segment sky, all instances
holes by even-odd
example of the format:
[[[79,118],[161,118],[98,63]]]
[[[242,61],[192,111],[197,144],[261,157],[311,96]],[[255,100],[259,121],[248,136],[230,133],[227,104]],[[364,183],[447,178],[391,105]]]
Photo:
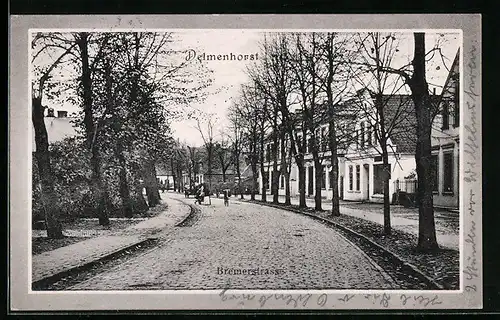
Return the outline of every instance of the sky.
[[[234,98],[238,95],[241,84],[246,83],[248,79],[245,73],[246,68],[251,64],[250,60],[244,61],[232,60],[234,61],[203,60],[207,67],[213,70],[213,82],[211,91],[223,88],[219,93],[210,96],[201,104],[193,106],[202,111],[215,114],[214,118],[216,125],[216,132],[213,134],[216,136],[226,129],[229,124],[227,120],[226,113]],[[196,52],[196,58],[203,59],[203,55],[218,54],[250,55],[258,53],[259,44],[262,34],[254,31],[236,30],[209,30],[205,31],[194,31],[182,32],[178,34],[179,44],[187,50],[192,49]],[[196,146],[201,146],[203,142],[201,135],[197,129],[195,120],[184,120],[186,121],[173,122],[171,125],[175,136],[182,142]],[[201,123],[202,129],[204,129],[204,123]]]
[[[259,51],[259,43],[263,38],[263,32],[245,30],[212,30],[208,31],[196,31],[179,33],[179,39],[183,45],[189,48],[196,47],[198,55],[203,53],[210,54],[251,54]],[[214,87],[227,86],[227,90],[210,97],[198,108],[204,111],[216,114],[218,118],[217,123],[218,131],[222,131],[229,125],[226,116],[226,112],[233,98],[237,97],[240,85],[248,81],[244,68],[252,62],[234,61],[205,61],[206,65],[214,71]],[[175,136],[182,142],[198,146],[202,145],[203,141],[194,121],[180,121],[172,124]],[[429,64],[427,76],[430,86],[436,85],[436,93],[438,94],[446,79],[448,71],[437,54]],[[446,35],[446,42],[442,45],[443,55],[448,59],[444,61],[449,69],[460,44],[460,36],[456,35]],[[400,45],[402,55],[394,62],[396,66],[401,66],[409,63],[413,55],[413,35],[409,33],[402,38]],[[426,35],[426,50],[431,49],[439,37],[440,33]]]
[[[205,66],[213,71],[213,83],[208,90],[209,94],[207,99],[201,103],[196,103],[190,106],[201,112],[214,114],[215,126],[215,136],[220,135],[226,130],[229,124],[226,117],[226,113],[233,100],[237,98],[242,84],[247,83],[248,79],[245,70],[254,61],[222,60],[207,60],[207,55],[248,55],[249,59],[253,55],[259,54],[260,43],[263,38],[264,33],[256,30],[226,29],[216,30],[183,30],[174,32],[174,42],[171,44],[174,50],[186,50],[186,59],[201,59]],[[187,144],[194,146],[201,146],[203,142],[200,132],[196,128],[196,120],[182,120],[170,123],[174,137]],[[445,82],[448,72],[440,56],[436,55],[433,60],[428,63],[427,79],[430,85],[436,85],[436,91],[439,95],[440,88]],[[411,33],[407,33],[401,37],[399,58],[394,62],[395,66],[399,66],[409,63],[413,55],[413,37]],[[446,34],[446,41],[442,46],[442,52],[446,58],[444,62],[449,68],[460,45],[460,34]],[[440,37],[440,33],[432,34],[426,33],[426,47],[428,51]],[[55,110],[67,110],[71,112],[78,110],[78,107],[68,105],[54,106]]]

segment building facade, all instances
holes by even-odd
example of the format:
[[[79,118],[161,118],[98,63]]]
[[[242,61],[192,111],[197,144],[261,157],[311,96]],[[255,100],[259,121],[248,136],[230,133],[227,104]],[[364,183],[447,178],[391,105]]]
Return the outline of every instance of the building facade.
[[[416,126],[414,107],[411,96],[398,94],[380,95],[378,101],[376,95],[364,89],[357,97],[360,112],[355,125],[354,134],[354,141],[349,145],[346,155],[345,167],[346,177],[344,181],[344,199],[354,201],[383,202],[384,192],[384,178],[389,176],[389,195],[392,204],[399,201],[398,193],[402,191],[414,194],[416,182],[412,174],[415,170]],[[387,148],[388,168],[384,171],[383,158],[383,150],[381,144],[382,139],[386,141]],[[384,125],[382,130],[381,121],[383,117]],[[376,101],[380,104],[378,109],[375,105]]]
[[[416,122],[415,107],[410,94],[376,95],[368,90],[364,89],[358,91],[355,96],[342,104],[349,105],[345,110],[356,113],[346,121],[341,120],[337,127],[343,127],[342,134],[349,138],[337,143],[342,146],[338,151],[339,169],[339,191],[341,200],[383,202],[384,178],[389,176],[389,194],[391,203],[399,203],[401,193],[416,195],[418,184],[415,159],[416,143]],[[431,95],[431,104],[436,113],[432,126],[432,168],[434,172],[434,205],[440,207],[458,208],[459,178],[459,127],[460,123],[459,100],[459,53],[457,53],[450,72],[440,95]],[[323,130],[328,130],[328,124],[323,124],[317,130],[320,157],[323,169],[321,197],[331,200],[333,180],[331,172],[330,155]],[[305,152],[306,182],[306,196],[315,196],[315,170],[308,137]],[[265,149],[264,175],[259,173],[259,190],[265,185],[267,192],[271,194],[273,164],[269,142]],[[290,193],[292,197],[299,195],[298,168],[292,156],[287,160],[290,164]],[[380,127],[382,111],[384,119],[385,137],[387,138],[388,170],[384,170],[382,152],[379,135],[383,133]],[[285,194],[285,178],[281,173],[278,192],[281,196]],[[278,171],[281,170],[280,151],[278,153]],[[375,108],[376,100],[379,105],[381,109]]]
[[[351,127],[354,122],[354,118],[352,110],[352,105],[347,101],[336,106],[336,120],[337,134],[340,138],[337,142],[338,176],[338,185],[340,197],[343,198],[344,194],[345,168],[345,157],[347,142],[350,135]],[[332,199],[333,195],[333,168],[331,164],[331,151],[329,148],[328,139],[329,125],[325,118],[323,121],[319,120],[319,124],[315,127],[316,146],[321,165],[321,197],[327,199]],[[313,149],[314,148],[310,134],[307,134],[303,148],[304,152],[305,182],[305,193],[307,197],[314,197],[315,193],[316,179],[316,169],[314,164]],[[266,185],[266,192],[270,195],[271,191],[273,166],[272,147],[272,143],[266,143],[265,158],[264,166],[266,171],[263,176],[259,170],[259,191]],[[289,166],[290,174],[290,194],[292,197],[300,195],[299,184],[299,170],[294,157],[289,155],[286,162]],[[285,176],[280,173],[278,195],[285,195],[286,191],[285,184]],[[303,141],[303,133],[301,128],[296,128],[297,132],[297,140]],[[278,171],[281,171],[281,151],[277,153]],[[288,150],[291,148],[290,143],[285,146]],[[324,108],[320,113],[325,114]],[[299,112],[295,115],[300,117]]]
[[[458,208],[459,204],[460,158],[459,159],[460,143],[459,133],[460,128],[460,53],[458,50],[443,89],[440,102],[439,113],[435,118],[432,129],[432,163],[434,172],[433,179],[434,191],[433,200],[435,206],[454,208]]]

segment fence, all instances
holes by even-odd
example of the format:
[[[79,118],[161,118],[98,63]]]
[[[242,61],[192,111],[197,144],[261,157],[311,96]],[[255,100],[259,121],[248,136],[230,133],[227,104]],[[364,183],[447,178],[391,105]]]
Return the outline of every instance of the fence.
[[[418,184],[418,180],[414,179],[410,180],[398,180],[394,181],[395,186],[394,187],[395,192],[403,192],[407,193],[412,194],[417,192]]]
[[[394,181],[394,185],[393,204],[398,204],[402,205],[406,207],[413,207],[417,206],[416,195],[418,185],[418,181],[415,179],[410,180],[404,179],[406,180],[398,180]]]

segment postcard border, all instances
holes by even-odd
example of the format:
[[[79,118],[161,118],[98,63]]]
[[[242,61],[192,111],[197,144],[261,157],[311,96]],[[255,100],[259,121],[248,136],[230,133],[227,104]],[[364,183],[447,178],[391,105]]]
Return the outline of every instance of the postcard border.
[[[10,271],[9,284],[10,306],[13,311],[98,310],[129,310],[132,304],[135,310],[198,310],[215,309],[226,310],[285,309],[322,310],[355,309],[473,309],[482,308],[482,232],[478,232],[474,251],[464,241],[465,231],[482,230],[482,200],[481,144],[475,155],[465,152],[469,139],[481,140],[481,44],[480,15],[472,14],[366,15],[362,14],[350,15],[285,15],[272,14],[268,15],[196,15],[196,20],[190,15],[140,15],[62,16],[51,15],[11,16],[9,44],[10,53],[9,122],[10,213],[9,217]],[[27,237],[30,231],[29,216],[31,203],[31,177],[31,127],[26,120],[30,118],[27,80],[30,76],[26,64],[28,60],[28,30],[33,28],[54,29],[127,29],[254,29],[291,30],[306,29],[325,30],[396,29],[400,30],[459,29],[463,31],[462,65],[461,80],[461,98],[462,102],[460,152],[460,166],[461,268],[474,259],[481,272],[470,280],[462,273],[460,291],[439,291],[377,290],[381,295],[388,295],[388,299],[374,303],[362,295],[368,290],[343,290],[337,293],[322,293],[317,290],[293,291],[275,290],[271,291],[290,295],[290,300],[266,300],[266,304],[259,303],[260,298],[242,304],[238,301],[222,301],[219,291],[183,291],[155,292],[149,291],[121,292],[32,292],[31,288],[28,255],[31,245]],[[402,295],[418,297],[410,304],[402,304]],[[343,303],[337,303],[339,298],[352,293],[354,297]],[[336,302],[334,307],[324,308],[323,299]],[[300,295],[313,293],[305,306]],[[420,301],[430,301],[436,297],[439,303],[425,304]],[[473,87],[477,96],[467,94]],[[257,297],[263,297],[266,293],[258,293]],[[470,172],[474,173],[474,180],[471,179]],[[235,294],[241,291],[231,290]],[[11,245],[16,244],[15,251]],[[113,299],[108,298],[113,293]]]

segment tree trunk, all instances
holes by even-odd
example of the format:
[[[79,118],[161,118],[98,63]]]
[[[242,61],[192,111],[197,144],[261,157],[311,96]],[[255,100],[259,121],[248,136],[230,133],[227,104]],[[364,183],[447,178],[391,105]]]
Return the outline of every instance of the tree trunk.
[[[265,177],[266,179],[265,173],[265,169],[263,161],[261,161],[260,164],[260,169],[262,180],[262,189],[261,200],[264,202],[268,201],[267,200],[267,193],[266,184]]]
[[[222,169],[222,174],[223,182],[226,182],[226,171],[224,167]]]
[[[332,207],[331,216],[340,216],[340,210],[339,201],[340,197],[338,184],[339,180],[338,150],[335,120],[335,107],[332,86],[335,70],[334,66],[336,62],[334,60],[334,35],[330,32],[328,35],[328,42],[326,46],[328,63],[328,71],[326,85],[326,90],[328,105],[329,129],[329,148],[331,152],[331,156],[330,160],[332,168],[333,181],[332,190]]]
[[[265,178],[265,168],[264,164],[265,158],[264,137],[264,130],[262,127],[260,131],[259,142],[259,148],[260,146],[259,155],[260,171],[262,179],[262,180],[261,201],[266,202],[267,200],[267,194]],[[263,122],[262,118],[261,121]]]
[[[172,157],[170,160],[170,167],[172,175],[173,181],[173,188],[174,192],[178,191],[178,185],[177,176],[174,167],[174,162]]]
[[[52,170],[50,159],[49,146],[47,133],[44,120],[44,110],[41,98],[32,98],[32,120],[34,128],[36,149],[35,156],[37,163],[41,186],[41,197],[45,218],[45,224],[47,231],[47,237],[52,238],[63,238],[62,227],[59,217],[59,211],[57,203],[57,197],[54,188],[54,176]]]
[[[255,200],[255,195],[258,188],[258,182],[257,161],[258,161],[257,156],[256,143],[255,138],[252,143],[253,149],[252,147],[251,161],[252,179],[251,200]]]
[[[108,205],[109,204],[102,179],[100,169],[100,159],[98,147],[94,146],[92,149],[91,160],[92,173],[91,180],[91,188],[94,200],[97,205],[97,213],[99,221],[99,224],[105,226],[109,225],[109,213],[110,209]]]
[[[278,141],[277,136],[273,140],[272,151],[273,163],[272,167],[273,171],[271,179],[271,190],[273,197],[272,203],[277,204],[279,203],[279,184],[280,174],[279,176],[280,171],[278,169],[278,161],[277,157],[278,151],[277,153],[278,145],[277,147]]]
[[[431,126],[432,122],[431,113],[432,108],[425,73],[425,33],[414,33],[415,44],[413,66],[414,72],[409,82],[412,93],[412,99],[414,103],[417,121],[416,164],[416,169],[418,178],[417,199],[419,206],[419,228],[418,249],[424,251],[434,250],[439,248],[437,243],[435,225],[433,206],[432,182],[431,157]]]
[[[340,196],[338,183],[339,179],[339,177],[338,173],[339,169],[337,151],[333,151],[335,152],[332,152],[331,160],[332,164],[332,171],[331,173],[333,177],[332,179],[333,183],[332,187],[331,185],[332,191],[332,206],[331,215],[334,216],[340,216],[340,208],[339,204]]]
[[[306,171],[303,160],[299,161],[296,161],[298,169],[298,174],[299,194],[299,207],[302,208],[306,208]]]
[[[389,185],[390,173],[390,169],[388,161],[387,141],[382,141],[381,146],[382,150],[383,168],[383,182],[384,204],[384,234],[389,236],[391,233],[391,228],[390,205]]]
[[[291,205],[291,198],[290,181],[290,173],[291,172],[287,171],[285,173],[285,205]]]
[[[315,155],[316,159],[314,159],[315,181],[315,210],[322,211],[322,199],[321,195],[322,191],[322,178],[323,172],[320,160],[318,155]]]
[[[127,178],[126,162],[125,157],[123,153],[123,146],[121,141],[118,141],[117,148],[117,157],[120,165],[119,174],[119,187],[123,213],[125,217],[130,218],[133,216],[133,211],[130,194],[129,186]]]
[[[257,167],[256,163],[252,163],[251,165],[252,173],[252,183],[251,196],[251,200],[255,200],[255,197],[256,191],[258,187],[258,178]]]
[[[105,226],[109,225],[109,213],[108,202],[106,198],[106,193],[103,187],[102,179],[100,171],[100,158],[97,140],[98,130],[94,123],[92,93],[92,85],[91,72],[89,63],[88,44],[88,34],[83,32],[79,34],[77,40],[81,55],[82,67],[82,74],[81,79],[84,116],[84,123],[86,138],[88,148],[91,152],[91,165],[92,169],[91,186],[92,194],[94,199],[97,203],[97,213],[99,220],[99,224]]]
[[[290,205],[291,203],[290,195],[289,174],[288,164],[286,158],[287,160],[287,152],[286,148],[287,146],[284,135],[282,135],[281,138],[281,174],[285,176],[284,177],[285,181],[284,180],[285,186],[284,185],[285,191],[285,205]]]
[[[331,181],[334,183],[330,186],[332,189],[332,205],[331,216],[340,216],[340,210],[339,201],[340,197],[338,184],[339,178],[338,151],[338,147],[337,142],[335,122],[334,122],[333,102],[329,107],[330,111],[329,112],[330,116],[329,127],[329,148],[331,152],[330,160],[332,168],[332,177]]]
[[[237,169],[238,183],[238,189],[240,193],[240,198],[243,199],[244,199],[244,193],[241,186],[241,170],[239,162],[239,160],[237,160],[236,169]]]
[[[148,201],[148,207],[154,207],[160,203],[160,199],[154,166],[155,164],[154,160],[150,159],[145,159],[144,168],[144,182],[146,190],[146,193]]]
[[[138,213],[142,214],[148,211],[148,206],[146,201],[143,196],[143,186],[140,182],[135,185],[135,191],[133,192],[132,203],[132,211]]]

